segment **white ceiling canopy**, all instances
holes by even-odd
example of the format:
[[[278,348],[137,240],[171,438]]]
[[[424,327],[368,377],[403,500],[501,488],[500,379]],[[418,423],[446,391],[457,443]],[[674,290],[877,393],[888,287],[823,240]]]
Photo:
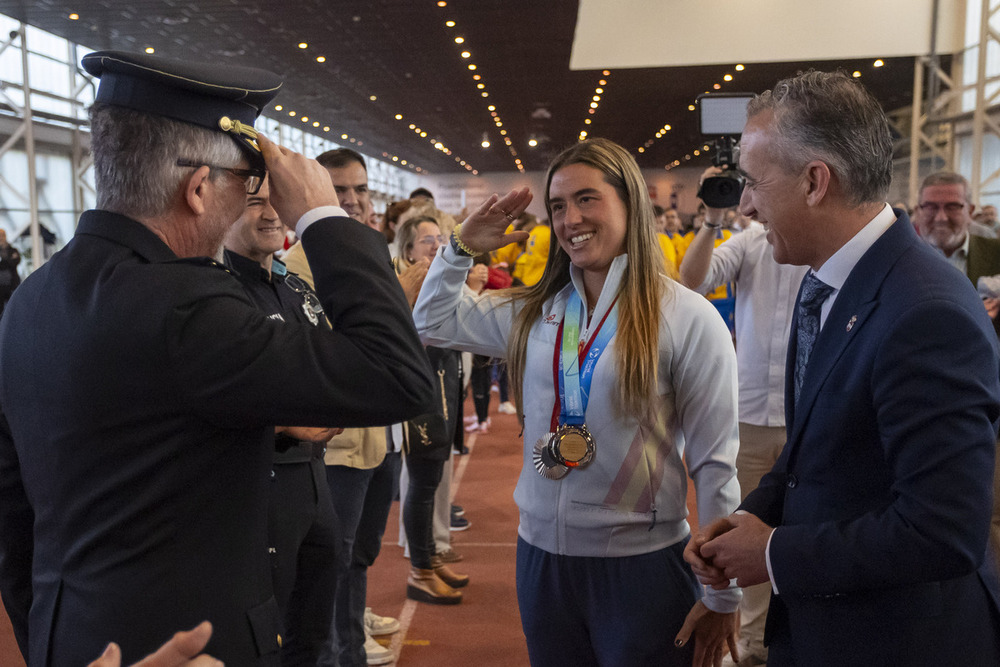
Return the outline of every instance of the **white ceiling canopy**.
[[[570,64],[571,69],[637,68],[739,63],[829,60],[871,57],[915,56],[930,53],[933,0],[580,0],[578,17]],[[954,53],[962,49],[966,0],[938,0],[937,52]]]

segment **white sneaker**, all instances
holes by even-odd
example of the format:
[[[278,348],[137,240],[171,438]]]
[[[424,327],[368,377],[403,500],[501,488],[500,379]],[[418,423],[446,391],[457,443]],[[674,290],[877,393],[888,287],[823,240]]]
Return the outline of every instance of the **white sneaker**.
[[[375,614],[370,607],[366,607],[364,614],[364,623],[366,634],[372,636],[390,635],[396,632],[400,629],[400,625],[397,619],[390,617],[385,617]]]
[[[388,648],[381,645],[371,636],[366,633],[366,640],[364,645],[364,649],[366,654],[366,661],[368,665],[382,665],[391,663],[394,659],[393,652]]]
[[[505,414],[516,414],[517,411],[515,406],[511,401],[507,401],[499,404],[498,408],[498,412]]]

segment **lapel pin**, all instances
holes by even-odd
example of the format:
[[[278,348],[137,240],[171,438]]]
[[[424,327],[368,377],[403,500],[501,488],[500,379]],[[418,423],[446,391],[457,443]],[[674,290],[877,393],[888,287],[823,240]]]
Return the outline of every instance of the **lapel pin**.
[[[851,331],[853,327],[857,320],[857,315],[852,315],[852,316],[846,326],[846,331],[849,332]]]

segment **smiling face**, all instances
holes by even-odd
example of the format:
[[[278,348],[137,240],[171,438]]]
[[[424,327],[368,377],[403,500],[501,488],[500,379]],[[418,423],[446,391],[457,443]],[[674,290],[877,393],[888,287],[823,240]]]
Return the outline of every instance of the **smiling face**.
[[[588,274],[599,276],[602,281],[615,257],[625,252],[625,241],[628,215],[626,205],[616,189],[606,181],[604,175],[600,170],[582,163],[574,163],[561,168],[552,176],[549,188],[548,197],[553,229],[560,246],[567,254],[573,264]]]
[[[964,243],[972,220],[971,215],[972,207],[966,199],[965,185],[959,183],[945,183],[925,186],[920,193],[918,207],[915,214],[915,222],[921,236],[926,242],[942,251],[949,256]]]
[[[229,228],[224,244],[227,249],[254,260],[266,268],[270,269],[270,259],[274,252],[282,248],[285,240],[285,229],[269,200],[269,183],[265,179],[257,195],[246,195],[246,207],[239,219]]]
[[[816,254],[815,233],[808,223],[810,217],[805,201],[805,183],[802,173],[786,170],[786,162],[776,148],[777,138],[773,126],[773,111],[764,111],[750,118],[746,125],[741,139],[740,170],[747,179],[740,201],[739,213],[762,223],[767,228],[767,240],[772,245],[774,258],[778,263],[817,266],[823,262]]]
[[[346,211],[349,216],[362,223],[368,224],[372,211],[368,182],[367,172],[364,166],[357,162],[351,161],[341,167],[328,167],[327,170],[330,174],[341,207]]]
[[[436,256],[438,248],[445,241],[441,236],[440,229],[438,225],[433,222],[420,222],[416,229],[415,238],[409,250],[409,261],[413,263],[417,262],[424,258],[433,261]]]

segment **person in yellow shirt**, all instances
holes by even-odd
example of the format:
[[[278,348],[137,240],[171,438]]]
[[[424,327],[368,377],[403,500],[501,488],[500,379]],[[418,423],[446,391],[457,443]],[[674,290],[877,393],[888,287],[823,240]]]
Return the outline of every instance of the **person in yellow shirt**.
[[[547,221],[541,221],[530,230],[525,250],[516,261],[512,276],[527,286],[533,285],[540,280],[544,272],[548,256],[551,236],[551,231]]]

